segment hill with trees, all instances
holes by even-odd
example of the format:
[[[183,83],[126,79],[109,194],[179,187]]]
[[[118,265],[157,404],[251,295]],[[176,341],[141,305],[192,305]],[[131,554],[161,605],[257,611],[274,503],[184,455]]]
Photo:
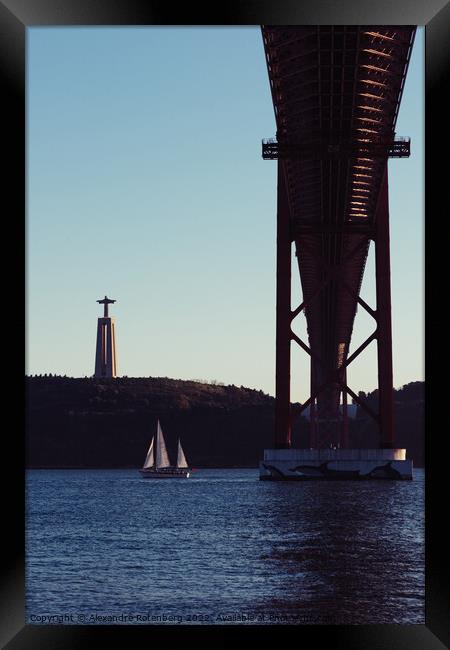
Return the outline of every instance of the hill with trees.
[[[27,467],[138,467],[142,465],[150,440],[156,429],[156,420],[160,418],[170,455],[174,458],[179,435],[190,464],[195,467],[257,466],[264,449],[273,445],[275,399],[261,391],[213,382],[188,381],[165,378],[134,378],[122,377],[114,379],[74,378],[51,376],[26,377],[27,418],[26,423]],[[396,447],[406,447],[416,466],[423,466],[424,382],[413,382],[395,391]],[[376,427],[359,408],[355,419],[350,422],[351,446],[366,447],[378,446]],[[298,417],[293,428],[293,446],[308,447],[309,424],[306,418]],[[367,395],[361,394],[374,409],[377,405],[377,390]],[[293,404],[294,411],[299,405]]]

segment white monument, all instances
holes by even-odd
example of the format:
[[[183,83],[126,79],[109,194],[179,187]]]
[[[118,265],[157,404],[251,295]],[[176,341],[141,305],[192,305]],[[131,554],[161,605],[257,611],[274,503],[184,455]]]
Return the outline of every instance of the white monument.
[[[108,315],[108,305],[117,301],[110,299],[106,296],[101,300],[97,300],[97,302],[104,305],[104,313],[103,317],[98,318],[95,369],[94,377],[99,378],[113,378],[117,376],[116,344],[115,327],[115,319]]]

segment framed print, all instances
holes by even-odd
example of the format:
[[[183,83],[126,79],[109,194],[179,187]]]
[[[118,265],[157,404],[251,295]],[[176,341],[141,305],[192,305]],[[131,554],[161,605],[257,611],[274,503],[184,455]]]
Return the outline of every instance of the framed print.
[[[449,7],[441,0],[419,6],[405,0],[397,3],[344,2],[330,8],[326,3],[300,3],[297,7],[287,1],[276,4],[236,2],[213,8],[189,7],[178,12],[159,3],[121,2],[46,2],[37,0],[4,0],[0,7],[2,69],[6,80],[3,93],[7,144],[5,195],[11,197],[12,215],[5,219],[7,227],[14,224],[12,237],[17,238],[4,278],[22,279],[25,267],[25,300],[42,333],[40,360],[47,359],[48,369],[64,379],[64,368],[58,366],[65,339],[61,334],[65,328],[78,337],[79,322],[65,304],[57,303],[62,287],[73,302],[74,313],[85,308],[73,290],[75,280],[100,293],[93,297],[89,325],[96,349],[92,351],[92,370],[96,379],[120,377],[123,347],[134,360],[124,395],[118,391],[111,397],[100,390],[89,396],[93,410],[105,413],[107,399],[126,400],[130,394],[143,411],[153,413],[149,385],[142,389],[132,379],[148,373],[140,337],[140,318],[156,324],[159,320],[174,348],[155,345],[152,361],[161,399],[171,399],[162,374],[176,375],[191,383],[188,393],[180,383],[175,404],[167,407],[166,421],[158,422],[155,414],[146,433],[144,450],[142,424],[131,402],[125,409],[136,431],[128,433],[133,454],[124,452],[120,487],[110,473],[93,478],[94,467],[102,467],[102,457],[108,458],[106,467],[115,467],[116,458],[111,451],[115,444],[123,450],[113,413],[106,424],[99,424],[99,443],[92,446],[88,461],[76,444],[69,448],[74,463],[56,475],[50,473],[32,488],[39,491],[39,502],[25,500],[24,467],[46,467],[46,453],[40,455],[39,443],[31,447],[16,424],[20,404],[12,420],[12,432],[6,435],[5,464],[9,467],[6,506],[7,536],[2,580],[2,643],[6,648],[79,647],[83,644],[102,643],[107,636],[125,644],[134,638],[137,644],[157,633],[178,640],[201,638],[206,632],[245,639],[261,624],[274,638],[300,634],[303,641],[337,648],[448,648],[448,595],[442,577],[447,555],[439,532],[443,512],[437,503],[446,474],[438,440],[443,426],[438,410],[445,401],[442,383],[429,371],[438,346],[447,334],[437,310],[442,308],[439,281],[446,276],[444,238],[438,233],[436,224],[444,213],[441,189],[447,185],[441,158],[447,119],[443,92],[448,73]],[[212,424],[203,411],[192,417],[192,427],[216,426],[219,448],[191,447],[173,433],[183,420],[177,411],[196,413],[193,395],[197,384],[209,386],[207,398],[213,406],[219,394],[232,401],[240,390],[231,381],[241,353],[233,341],[254,338],[262,347],[269,328],[256,307],[254,323],[238,317],[251,302],[250,280],[257,271],[249,261],[257,220],[246,226],[239,210],[233,211],[239,201],[242,209],[253,210],[246,195],[261,196],[258,206],[261,223],[267,209],[269,228],[273,226],[277,200],[276,166],[283,155],[282,132],[260,132],[270,120],[264,121],[270,112],[274,130],[272,99],[274,99],[273,61],[278,62],[275,44],[261,28],[334,26],[330,35],[316,31],[324,48],[328,36],[338,50],[339,26],[410,26],[420,31],[420,48],[425,58],[425,206],[423,207],[426,244],[425,309],[427,315],[425,462],[425,605],[424,610],[412,593],[402,593],[402,581],[380,567],[379,577],[367,576],[366,618],[352,620],[356,601],[348,597],[347,616],[343,618],[344,605],[338,601],[353,590],[363,593],[364,572],[357,579],[350,570],[326,587],[317,602],[305,592],[302,609],[288,606],[293,585],[311,570],[319,584],[325,571],[336,568],[336,559],[319,566],[314,551],[297,553],[288,544],[276,542],[272,555],[254,541],[265,537],[271,525],[282,529],[289,540],[292,513],[299,504],[290,500],[288,492],[270,492],[271,514],[265,513],[261,488],[269,489],[276,485],[259,481],[250,489],[250,473],[239,474],[231,466],[233,445],[239,446],[252,418],[256,420],[264,437],[265,427],[273,429],[272,399],[250,373],[241,382],[253,386],[238,423],[224,406],[221,418]],[[414,572],[402,559],[406,548],[395,544],[398,535],[394,517],[412,513],[407,535],[413,549],[420,519],[411,491],[404,501],[393,496],[390,525],[379,511],[369,525],[365,520],[351,482],[336,482],[336,493],[352,503],[351,514],[358,523],[368,562],[380,563],[384,552],[392,564],[396,552],[399,572]],[[42,581],[55,576],[65,556],[78,552],[83,560],[67,573],[72,583],[65,604],[62,591],[55,587],[47,610],[40,611],[37,591],[28,594],[27,619],[25,615],[25,539],[28,527],[41,539],[34,558],[47,548]],[[264,457],[265,467],[256,478],[278,478],[289,465],[290,477],[314,477],[319,472],[337,473],[328,463],[339,458],[339,436],[331,434],[325,449],[331,458],[317,463],[311,454],[296,461],[297,469],[290,468],[283,444],[277,445],[281,453]],[[196,593],[190,572],[167,572],[167,585],[155,579],[162,600],[168,605],[160,609],[145,608],[145,597],[138,598],[145,581],[138,568],[142,561],[148,569],[171,567],[170,554],[190,563],[196,576],[205,577]],[[259,132],[266,157],[278,157],[278,162],[264,162],[267,171],[247,175],[245,157],[252,155],[240,134],[225,126],[227,114],[239,125],[239,105],[231,99],[236,88],[249,105],[242,122],[254,138]],[[169,539],[145,530],[140,541],[129,532],[139,530],[139,520],[149,509],[162,507],[157,517],[170,519],[171,534],[177,534],[171,546]],[[353,178],[352,227],[359,228],[366,210],[365,196],[368,170],[360,154],[357,178]],[[92,589],[89,595],[82,587],[85,571],[111,595],[118,586],[117,611],[124,619],[109,620],[113,598],[107,597],[103,610]],[[270,607],[241,608],[232,604],[239,603],[239,595],[271,585]],[[250,51],[257,40],[261,50],[258,77],[264,67],[266,88],[252,100],[252,66],[259,53]],[[240,494],[229,495],[227,483],[212,470],[220,464],[220,450],[229,449],[223,469],[230,471],[230,481],[243,482]],[[28,214],[37,201],[42,214],[50,214],[37,246],[31,238],[36,236]],[[56,420],[44,443],[55,446],[51,467],[65,467],[57,432],[62,420]],[[362,61],[374,87],[383,87],[382,73],[399,77],[394,66],[376,70],[373,59]],[[399,458],[379,456],[366,472],[400,473]],[[164,488],[162,482],[148,481],[156,477],[178,479],[170,483],[173,495],[158,506],[156,501],[146,502],[146,496]],[[326,498],[309,490],[301,503],[312,519],[321,507],[328,508]],[[361,131],[374,132],[380,110],[376,101],[362,114]],[[77,535],[84,523],[77,520],[82,508],[92,527],[104,536],[82,541]],[[116,555],[107,538],[116,523],[116,532],[130,553],[123,571],[124,555]],[[145,109],[150,123],[153,116],[166,112],[159,128],[144,136],[137,125],[143,123]],[[83,416],[70,411],[71,433],[91,438],[91,428],[83,431]],[[195,29],[209,35],[208,46],[219,52],[214,59],[195,45]],[[139,66],[146,56],[150,60],[155,85],[153,96]],[[405,172],[402,188],[421,201],[419,177],[408,179]],[[421,356],[420,327],[411,322],[411,355]],[[200,497],[196,507],[184,498],[181,484],[198,485]],[[27,309],[23,328],[16,323],[22,310],[18,305],[13,318],[13,332],[25,331],[27,346],[31,339]],[[69,530],[58,529],[58,521],[70,509],[71,498],[78,499]],[[205,468],[208,488],[202,492],[189,461]],[[236,548],[246,549],[242,562],[248,562],[249,583],[237,569]],[[390,598],[402,603],[404,616],[396,612],[392,622],[385,622]],[[135,205],[154,215],[153,241]],[[181,250],[171,256],[177,236],[186,250],[198,251],[189,270],[189,259]],[[29,262],[52,257],[45,274],[30,275],[37,266]],[[79,590],[87,600],[76,615],[69,601]],[[274,280],[275,262],[264,271],[264,241],[256,265]],[[337,546],[330,535],[330,547],[345,552],[344,522],[336,533],[341,541]],[[295,211],[293,194],[278,192],[278,212],[289,195],[289,211]],[[14,303],[21,295],[21,282],[6,282]],[[223,168],[222,187],[214,185],[212,170],[215,163]],[[139,550],[146,544],[157,559],[151,568]],[[230,606],[212,601],[216,569],[222,580],[217,579],[216,589]],[[347,388],[356,412],[362,396],[341,383],[343,396]],[[15,350],[11,367],[17,369],[21,342],[5,346],[9,351]],[[201,544],[194,545],[191,555],[184,553],[195,535],[204,526]],[[118,512],[121,489],[134,508]],[[236,29],[236,48],[226,45],[226,30]],[[272,564],[266,571],[252,564],[252,554]],[[224,312],[213,313],[210,302],[220,294]],[[123,300],[126,293],[125,268],[136,295]],[[194,296],[188,286],[196,281],[204,293],[203,300]],[[225,254],[235,232],[240,240],[231,256]],[[121,320],[129,323],[128,343],[122,343]],[[309,418],[315,417],[309,394],[302,394],[303,406],[309,406]],[[244,444],[237,466],[245,470],[248,457]],[[76,345],[70,357],[78,377],[83,371],[79,370]],[[278,176],[278,187],[287,187],[294,175]],[[276,566],[284,566],[284,586],[277,583]],[[109,274],[120,289],[101,288]],[[151,51],[146,44],[147,30],[156,30]],[[176,100],[169,100],[173,80],[179,78]],[[273,254],[284,234],[272,232]],[[137,261],[148,254],[153,266],[144,269]],[[91,114],[83,88],[89,87],[93,97]],[[29,390],[27,384],[26,427],[30,427]],[[123,178],[131,196],[123,196],[118,187]],[[345,43],[335,58],[344,67]],[[37,360],[31,372],[41,373],[45,362]],[[222,364],[213,379],[213,359],[221,359]],[[361,470],[345,466],[347,480]],[[204,517],[214,517],[214,529],[201,523]],[[313,550],[317,528],[307,529]],[[227,279],[216,270],[221,264],[228,265]],[[47,82],[62,89],[45,95]],[[142,283],[145,273],[154,275],[154,284]],[[79,139],[82,128],[89,144],[86,150]],[[326,149],[331,170],[336,152]],[[219,218],[213,226],[206,203]],[[316,196],[313,184],[304,190],[305,196]],[[410,285],[412,293],[423,291],[420,282]],[[303,486],[277,482],[275,489]],[[201,322],[208,323],[210,336],[201,333]],[[199,381],[189,374],[209,375],[212,379]],[[96,77],[95,66],[104,66],[104,77]],[[27,524],[26,509],[35,513],[34,521]],[[372,312],[364,300],[358,300],[362,311]],[[159,153],[152,163],[148,152],[152,147]],[[134,467],[139,448],[140,477]],[[356,84],[343,73],[340,83]],[[64,218],[79,226],[68,231]],[[222,93],[215,100],[212,93],[222,84]],[[189,64],[186,52],[193,52],[195,64]],[[116,122],[104,112],[105,100]],[[75,467],[86,467],[88,472],[76,475]],[[263,415],[256,415],[255,405],[262,404]],[[262,159],[255,140],[254,158]],[[218,554],[222,556],[220,567],[213,570]],[[318,615],[313,621],[309,597]],[[39,282],[46,290],[32,294]],[[46,140],[50,132],[55,134],[46,150]],[[101,187],[106,188],[110,198],[105,202]],[[230,329],[221,340],[220,326]],[[268,369],[255,365],[255,375]],[[226,182],[226,168],[235,170]],[[300,268],[305,287],[307,270]],[[128,574],[128,585],[117,578]],[[17,255],[25,240],[25,255]],[[179,500],[177,513],[169,506]],[[65,51],[60,62],[54,52]],[[253,46],[246,45],[247,30]],[[199,320],[188,318],[197,310]],[[63,389],[56,400],[65,401]],[[337,92],[330,80],[330,95]],[[145,178],[152,178],[150,193]],[[120,316],[133,309],[135,316]],[[407,256],[407,248],[394,254]],[[227,285],[234,288],[225,299]],[[234,229],[223,226],[228,218]],[[105,572],[95,571],[104,562]],[[299,427],[297,440],[305,435]],[[133,610],[132,599],[141,605]],[[305,85],[309,69],[305,62]],[[196,65],[197,76],[188,67]],[[60,155],[63,165],[54,164]],[[165,549],[157,548],[159,538]]]

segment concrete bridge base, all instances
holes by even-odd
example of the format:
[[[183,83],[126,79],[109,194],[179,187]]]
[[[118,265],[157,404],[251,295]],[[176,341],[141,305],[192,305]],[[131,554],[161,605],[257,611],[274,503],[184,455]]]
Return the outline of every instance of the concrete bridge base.
[[[265,449],[264,458],[260,463],[260,480],[363,480],[372,479],[413,480],[413,465],[412,460],[406,458],[406,449]]]

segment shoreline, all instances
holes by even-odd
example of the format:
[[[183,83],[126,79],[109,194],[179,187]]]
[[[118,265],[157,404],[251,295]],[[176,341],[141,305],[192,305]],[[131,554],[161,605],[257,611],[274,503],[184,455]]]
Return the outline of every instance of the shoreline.
[[[142,467],[126,466],[111,466],[107,467],[103,466],[94,466],[96,467],[88,466],[32,466],[30,467],[25,467],[25,470],[96,470],[94,471],[103,470],[130,470],[137,471],[143,468]],[[249,466],[247,465],[243,466],[231,465],[225,466],[199,466],[194,468],[190,468],[190,472],[194,472],[198,470],[234,469],[251,469],[258,470],[260,466],[256,465]],[[412,469],[426,469],[424,466],[414,465]]]
[[[130,466],[27,466],[24,470],[47,470],[51,469],[58,470],[137,470],[135,471],[142,469],[142,467]],[[207,469],[259,469],[258,465],[245,466],[239,465],[228,465],[224,466],[198,466],[190,469],[195,472],[196,470]]]

